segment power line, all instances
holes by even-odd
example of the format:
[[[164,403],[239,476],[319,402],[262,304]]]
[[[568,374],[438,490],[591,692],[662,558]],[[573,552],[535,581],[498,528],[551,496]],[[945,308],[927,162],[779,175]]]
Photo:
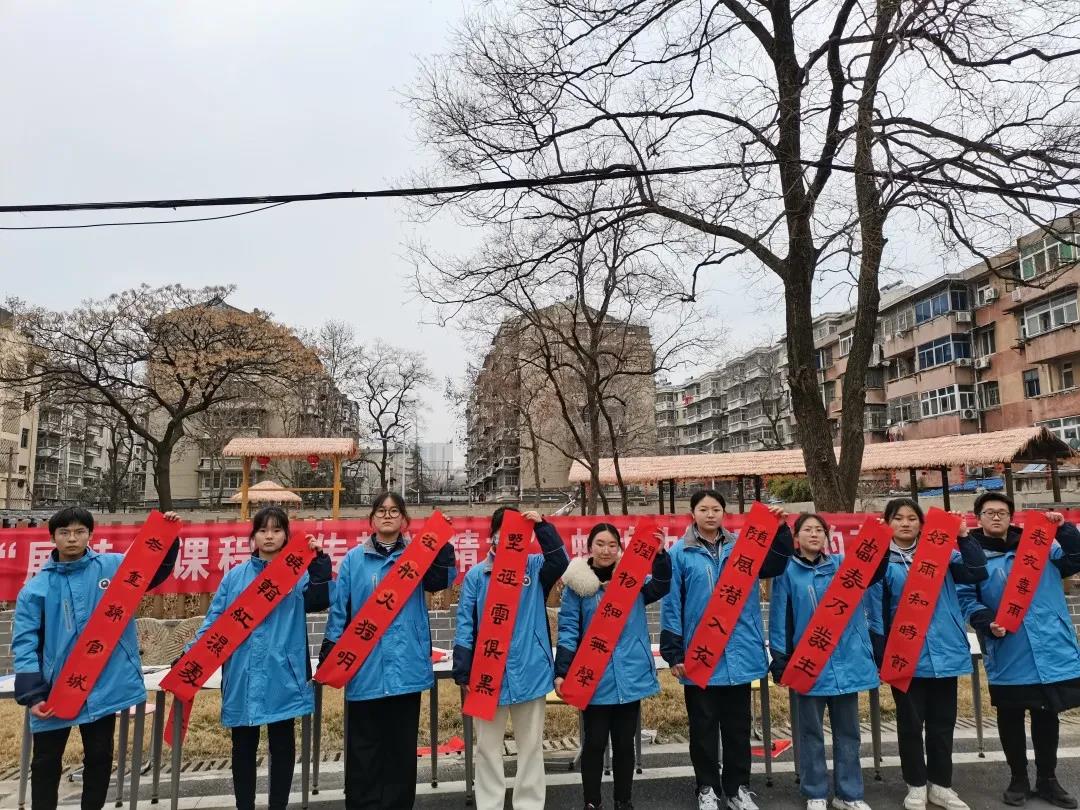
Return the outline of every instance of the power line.
[[[90,223],[71,225],[31,226],[0,226],[0,230],[5,231],[37,230],[76,229],[121,226],[167,224],[192,223],[219,220],[248,215],[257,213],[288,204],[287,202],[281,202],[231,214],[198,218],[190,218],[171,220],[128,221]]]

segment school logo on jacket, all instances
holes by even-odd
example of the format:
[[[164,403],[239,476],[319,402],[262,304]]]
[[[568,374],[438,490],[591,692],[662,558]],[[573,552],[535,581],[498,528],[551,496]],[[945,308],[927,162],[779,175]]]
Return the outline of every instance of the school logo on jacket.
[[[107,589],[112,581],[108,578],[102,578],[98,583],[98,588],[103,591]]]
[[[522,585],[523,583],[523,587],[527,587],[529,586],[531,581],[530,577],[526,574],[523,578]]]

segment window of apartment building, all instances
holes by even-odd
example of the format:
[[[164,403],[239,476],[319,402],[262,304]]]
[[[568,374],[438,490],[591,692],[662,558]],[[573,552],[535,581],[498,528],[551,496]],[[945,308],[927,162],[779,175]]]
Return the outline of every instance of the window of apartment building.
[[[1031,398],[1039,396],[1041,392],[1040,387],[1039,371],[1035,369],[1024,370],[1022,377],[1025,398]]]
[[[923,323],[951,311],[960,311],[968,309],[968,294],[966,289],[960,288],[952,288],[940,292],[924,300],[917,302],[914,308],[915,323]]]
[[[884,406],[878,407],[868,406],[864,412],[864,430],[884,430],[887,425],[887,421],[888,417],[887,410]]]
[[[980,383],[977,388],[978,394],[979,407],[985,409],[1000,406],[1000,399],[999,384],[996,380],[990,382]]]
[[[816,366],[817,370],[821,370],[832,365],[833,361],[832,346],[818,350],[816,354]]]
[[[894,381],[902,378],[914,373],[913,359],[905,356],[893,358],[889,365],[888,380]]]
[[[915,394],[910,394],[889,401],[887,405],[887,414],[889,422],[895,424],[903,422],[916,421],[920,418],[919,402]]]
[[[24,392],[23,403],[23,412],[29,412],[32,407],[32,398],[30,392]]]
[[[848,333],[840,337],[838,350],[839,356],[845,356],[849,354],[853,343],[853,333]]]
[[[914,324],[914,312],[913,308],[906,308],[896,313],[895,318],[896,331],[902,331],[911,329]]]
[[[1072,361],[1067,361],[1062,363],[1059,369],[1059,390],[1067,390],[1075,387],[1074,367]]]
[[[21,431],[20,443],[20,447],[24,449],[29,448],[30,432],[28,428],[23,428]]]
[[[1024,309],[1023,322],[1024,336],[1030,338],[1066,324],[1077,322],[1078,318],[1077,297],[1075,291],[1069,291]]]
[[[865,385],[867,389],[880,389],[884,387],[884,370],[881,368],[868,368],[865,377]]]
[[[1021,259],[1020,272],[1021,278],[1025,280],[1031,279],[1039,275],[1076,259],[1077,251],[1073,244],[1065,244],[1052,235],[1048,235],[1041,239],[1020,248]],[[1072,236],[1069,241],[1074,241]]]
[[[1080,448],[1080,416],[1072,416],[1035,423],[1039,426],[1042,426],[1054,433],[1067,443],[1075,450]]]
[[[979,286],[976,292],[976,302],[978,306],[984,306],[992,300],[996,294],[993,286],[989,285]]]
[[[832,402],[835,397],[836,389],[836,381],[827,381],[821,387],[823,403],[827,406]]]
[[[995,327],[992,325],[987,328],[978,331],[975,336],[975,354],[979,357],[984,357],[994,354],[996,350]]]
[[[949,386],[922,393],[920,399],[921,415],[925,418],[951,412],[956,410],[956,394],[954,386]]]
[[[922,370],[950,362],[957,358],[971,358],[971,348],[970,339],[964,335],[952,335],[943,337],[919,346],[917,351],[918,357],[918,369]]]

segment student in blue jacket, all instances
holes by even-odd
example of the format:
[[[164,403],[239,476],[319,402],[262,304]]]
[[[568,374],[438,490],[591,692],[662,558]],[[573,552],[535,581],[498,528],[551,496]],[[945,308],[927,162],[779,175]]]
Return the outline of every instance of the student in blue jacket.
[[[534,531],[543,553],[528,556],[518,609],[498,702],[498,710],[492,722],[476,718],[476,771],[475,786],[477,810],[503,810],[505,794],[505,775],[503,765],[503,742],[507,719],[511,717],[518,753],[513,802],[514,810],[540,810],[544,807],[546,786],[543,755],[543,737],[546,695],[553,687],[554,667],[545,601],[570,562],[562,540],[553,526],[545,521],[538,512],[524,512],[522,516],[535,524]],[[491,517],[491,551],[486,559],[466,573],[462,586],[457,610],[453,657],[453,678],[465,693],[468,689],[477,636],[486,600],[494,558],[506,509],[498,508]]]
[[[48,522],[49,534],[56,547],[42,569],[22,588],[17,598],[13,622],[12,653],[15,675],[14,693],[18,703],[30,707],[33,748],[31,767],[31,801],[33,810],[54,810],[57,806],[63,754],[72,726],[79,726],[84,752],[82,809],[100,810],[105,804],[112,766],[115,714],[147,700],[134,620],[129,623],[75,720],[56,719],[43,705],[57,676],[123,560],[123,554],[98,553],[89,548],[95,525],[92,514],[82,507],[67,507],[54,514]],[[155,588],[171,575],[180,545],[177,538],[152,578],[148,588]],[[164,516],[173,521],[179,520],[171,511]]]
[[[345,805],[348,810],[368,810],[412,807],[415,799],[417,766],[416,749],[422,693],[434,687],[430,626],[425,594],[450,588],[457,575],[453,545],[448,543],[440,551],[418,586],[346,687],[348,748],[345,754]],[[410,521],[402,495],[383,491],[374,497],[368,519],[374,534],[346,555],[339,568],[335,597],[328,618],[320,659],[325,659],[356,614],[395,566],[411,541],[402,536]]]
[[[586,810],[597,810],[602,806],[601,787],[604,753],[610,737],[611,744],[615,810],[632,810],[631,798],[635,760],[635,741],[642,699],[659,692],[652,652],[645,606],[663,598],[670,588],[671,558],[661,546],[652,563],[652,575],[646,579],[590,703],[583,713],[584,737],[582,744],[581,771]],[[559,636],[555,664],[555,689],[559,694],[578,648],[603,598],[623,549],[619,530],[610,523],[597,523],[590,532],[587,541],[588,557],[572,559],[563,576],[564,587],[559,614]]]
[[[223,664],[221,686],[221,723],[231,731],[233,784],[237,810],[254,810],[256,795],[256,764],[261,726],[266,726],[270,754],[268,807],[272,810],[284,810],[288,805],[295,765],[295,718],[313,713],[314,709],[306,619],[306,613],[322,611],[329,606],[332,574],[331,559],[321,551],[321,542],[309,535],[308,547],[318,552],[297,584]],[[185,649],[190,649],[282,550],[289,540],[289,519],[283,508],[272,506],[261,509],[253,516],[250,537],[254,547],[250,559],[225,573],[200,629]]]
[[[662,601],[660,651],[673,673],[684,685],[684,695],[689,721],[689,748],[696,779],[698,810],[718,810],[721,788],[729,810],[758,810],[749,788],[751,768],[751,683],[764,677],[769,669],[758,593],[751,594],[739,616],[734,630],[706,688],[702,689],[686,679],[684,664],[686,651],[722,571],[733,551],[735,536],[722,528],[725,502],[720,492],[709,489],[696,492],[689,499],[693,522],[671,551],[672,583],[669,595]],[[758,575],[763,580],[783,573],[792,553],[792,535],[787,525],[782,522]],[[721,774],[718,750],[723,739],[723,770]],[[780,507],[770,508],[781,519],[784,513]]]
[[[962,523],[958,537],[959,550],[953,552],[908,692],[891,687],[897,711],[898,741],[902,772],[909,791],[904,802],[904,810],[926,810],[927,802],[946,810],[970,810],[952,789],[952,764],[953,736],[957,713],[957,677],[971,673],[972,667],[964,620],[957,593],[957,585],[983,582],[987,577],[986,556],[978,542],[969,533],[966,523]],[[924,515],[918,503],[910,498],[896,498],[886,504],[883,517],[893,533],[885,578],[872,588],[871,604],[882,619],[881,651],[893,627],[893,620],[899,605],[924,523]]]
[[[879,687],[879,680],[869,630],[868,612],[865,598],[853,614],[828,661],[809,694],[795,694],[799,738],[800,788],[807,801],[806,810],[827,810],[829,789],[823,723],[825,708],[829,710],[833,743],[834,795],[832,806],[838,810],[870,810],[865,801],[860,759],[861,740],[858,693]],[[775,680],[779,682],[790,658],[812,616],[843,561],[843,556],[824,553],[830,530],[820,515],[803,513],[795,522],[796,553],[790,565],[773,583],[769,615],[771,670]],[[869,585],[875,584],[883,578],[889,560],[885,554]]]
[[[1046,516],[1058,526],[1048,562],[1036,584],[1034,598],[1017,633],[1008,633],[994,621],[1015,557],[1022,529],[1009,524],[1015,510],[1013,500],[999,493],[985,493],[977,498],[974,507],[980,526],[970,532],[986,552],[989,577],[983,582],[958,588],[963,611],[982,642],[992,704],[997,708],[999,736],[1012,776],[1003,798],[1006,804],[1021,807],[1032,794],[1062,808],[1076,808],[1078,803],[1056,780],[1059,712],[1080,705],[1080,649],[1064,597],[1062,580],[1080,571],[1080,532],[1058,512],[1048,512]],[[1037,778],[1035,795],[1031,793],[1027,767],[1025,712],[1030,712]]]

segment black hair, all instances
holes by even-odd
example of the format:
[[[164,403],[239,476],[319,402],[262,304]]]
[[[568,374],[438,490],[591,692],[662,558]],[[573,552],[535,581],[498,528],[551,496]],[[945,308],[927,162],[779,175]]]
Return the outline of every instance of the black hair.
[[[1007,506],[1010,517],[1015,513],[1015,504],[1013,499],[1004,494],[997,492],[985,492],[977,497],[974,503],[974,513],[977,515],[981,514],[983,508],[986,503],[990,501],[997,501],[1003,503]]]
[[[91,534],[94,529],[94,520],[91,512],[82,507],[72,506],[63,508],[50,517],[48,524],[49,533],[51,538],[58,529],[66,528],[74,523],[84,526]]]
[[[591,551],[594,540],[597,535],[605,531],[613,535],[621,549],[623,545],[621,536],[617,528],[610,523],[601,522],[595,525],[591,530],[587,539],[587,550]]]
[[[825,519],[819,514],[815,513],[804,512],[799,514],[794,524],[794,533],[797,535],[802,526],[810,519],[816,520],[822,527],[825,534],[829,533],[830,529],[829,525]]]
[[[726,509],[726,501],[719,491],[710,488],[696,491],[691,495],[690,502],[690,510],[693,511],[700,502],[706,497],[710,497],[719,502],[722,508]]]
[[[499,507],[491,514],[490,531],[490,535],[495,536],[501,527],[507,507]]]
[[[271,521],[275,522],[277,526],[283,530],[287,541],[289,537],[290,530],[289,525],[289,519],[285,510],[279,506],[266,506],[257,511],[252,520],[252,526],[249,539],[254,539],[257,532],[267,527]]]
[[[925,523],[925,516],[923,511],[919,505],[913,498],[907,497],[900,497],[888,501],[883,512],[883,518],[886,523],[890,522],[894,518],[901,508],[907,507],[913,510],[918,517],[920,524]]]
[[[376,514],[377,510],[383,506],[385,500],[390,499],[401,514],[401,516],[407,523],[410,519],[407,510],[405,501],[399,492],[385,490],[378,493],[373,500],[369,514],[369,523],[373,520]]]

